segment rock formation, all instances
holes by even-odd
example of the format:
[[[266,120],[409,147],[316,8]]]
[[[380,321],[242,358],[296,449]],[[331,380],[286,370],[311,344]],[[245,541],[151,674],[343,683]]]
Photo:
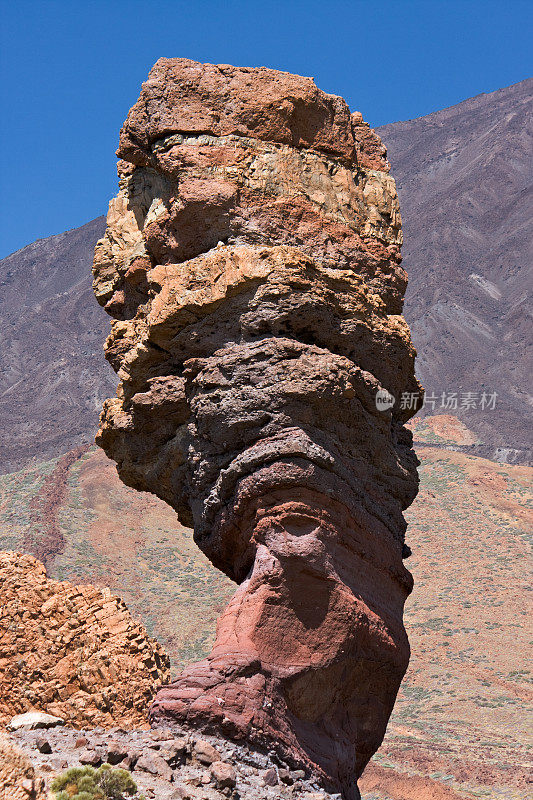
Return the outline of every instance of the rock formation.
[[[57,715],[72,725],[139,726],[146,723],[146,707],[160,684],[169,678],[169,660],[160,644],[149,639],[144,628],[133,620],[123,602],[107,590],[88,585],[79,585],[47,579],[44,566],[32,556],[13,552],[0,552],[0,722],[6,722],[15,715],[35,709]]]
[[[0,734],[0,800],[45,800],[44,781],[36,776],[33,765],[28,757],[4,736]]]
[[[151,708],[152,724],[177,722],[268,748],[306,767],[348,798],[358,797],[355,781],[381,742],[410,653],[401,613],[413,579],[403,565],[405,524],[402,512],[417,494],[417,475],[411,435],[403,425],[415,409],[377,408],[376,394],[419,391],[409,330],[401,314],[407,275],[400,265],[401,223],[395,187],[380,139],[341,98],[319,91],[312,80],[271,70],[197,64],[184,59],[159,59],[121,130],[118,165],[120,192],[110,205],[106,235],[97,245],[94,266],[94,294],[114,319],[105,354],[121,379],[116,397],[105,402],[97,441],[117,464],[123,482],[163,498],[194,531],[197,544],[240,587],[220,619],[213,653],[159,692]]]

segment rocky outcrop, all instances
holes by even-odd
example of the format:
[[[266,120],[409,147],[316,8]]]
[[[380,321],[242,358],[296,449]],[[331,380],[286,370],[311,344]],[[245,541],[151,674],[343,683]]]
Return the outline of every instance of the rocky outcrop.
[[[31,556],[13,552],[1,552],[0,558],[0,722],[6,722],[15,715],[35,709],[43,710],[60,717],[73,726],[88,725],[144,725],[146,718],[146,709],[158,686],[169,677],[169,661],[162,647],[148,637],[144,628],[133,620],[123,602],[107,590],[91,586],[48,580],[44,566]]]
[[[376,397],[420,391],[414,375],[414,350],[401,311],[407,276],[400,265],[401,223],[395,187],[379,137],[340,98],[320,92],[311,79],[268,70],[198,64],[184,59],[161,59],[154,67],[121,132],[119,152],[120,192],[110,205],[106,235],[97,245],[94,266],[94,294],[115,319],[105,352],[120,379],[117,397],[105,402],[97,441],[115,461],[124,483],[162,497],[195,532],[195,540],[212,562],[240,585],[219,621],[213,653],[158,693],[150,712],[153,724],[178,722],[263,746],[310,769],[348,798],[358,797],[355,780],[380,744],[410,654],[401,614],[413,580],[403,565],[405,523],[401,513],[417,493],[417,475],[411,435],[402,425],[415,411],[377,403]]]
[[[0,800],[45,800],[44,779],[36,777],[34,766],[28,756],[5,737],[0,734]]]

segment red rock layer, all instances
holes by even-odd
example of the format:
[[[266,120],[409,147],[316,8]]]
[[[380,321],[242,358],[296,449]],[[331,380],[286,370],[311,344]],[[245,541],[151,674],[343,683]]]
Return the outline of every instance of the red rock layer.
[[[115,319],[105,353],[121,379],[117,396],[105,403],[98,439],[128,485],[157,494],[175,508],[183,522],[194,525],[196,541],[212,562],[240,585],[219,622],[214,652],[158,694],[150,712],[153,723],[176,720],[275,749],[310,768],[349,798],[358,796],[355,780],[381,741],[410,652],[401,616],[412,578],[402,564],[405,525],[402,512],[417,493],[417,475],[411,435],[403,425],[413,410],[377,409],[376,393],[418,391],[410,333],[400,311],[407,278],[400,264],[401,224],[396,191],[379,137],[340,98],[321,92],[310,79],[272,71],[197,64],[183,59],[162,59],[155,65],[122,129],[119,153],[120,193],[110,204],[107,234],[97,245],[94,267],[96,297]]]

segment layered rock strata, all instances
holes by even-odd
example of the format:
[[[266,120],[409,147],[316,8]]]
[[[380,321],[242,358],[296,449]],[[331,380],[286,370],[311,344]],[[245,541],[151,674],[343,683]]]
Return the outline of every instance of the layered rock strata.
[[[140,726],[146,723],[146,709],[159,685],[169,679],[169,660],[161,645],[149,638],[143,626],[132,619],[124,603],[108,590],[92,586],[49,580],[43,565],[32,556],[14,552],[0,552],[0,722],[7,722],[15,715],[36,709],[56,715],[72,725]]]
[[[214,564],[240,585],[218,624],[216,642],[209,659],[188,668],[174,683],[159,692],[150,710],[153,724],[174,721],[253,742],[309,767],[349,799],[358,796],[355,780],[381,742],[410,653],[401,613],[413,580],[403,565],[405,523],[402,512],[415,498],[418,483],[411,435],[403,425],[415,409],[377,408],[376,394],[420,391],[414,375],[415,352],[401,311],[407,276],[400,265],[401,221],[395,187],[384,149],[376,134],[338,97],[319,91],[311,79],[268,70],[198,64],[184,59],[161,59],[154,67],[121,131],[118,164],[120,192],[110,205],[106,235],[97,245],[94,266],[94,294],[114,319],[105,354],[121,379],[116,397],[105,402],[97,441],[116,462],[124,483],[157,494],[176,510],[182,522],[194,526],[195,541]]]

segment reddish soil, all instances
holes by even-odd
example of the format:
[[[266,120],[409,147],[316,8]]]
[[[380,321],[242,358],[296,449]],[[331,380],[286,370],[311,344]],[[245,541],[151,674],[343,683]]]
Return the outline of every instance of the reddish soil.
[[[46,476],[40,489],[30,502],[32,529],[26,532],[23,541],[23,551],[30,553],[43,562],[46,568],[54,558],[62,552],[65,543],[63,534],[58,521],[58,513],[66,498],[68,491],[68,477],[71,466],[89,450],[90,445],[82,445],[70,451],[60,458],[52,472]]]
[[[359,787],[364,799],[368,794],[378,792],[379,798],[385,794],[389,800],[461,800],[466,796],[448,788],[432,779],[406,773],[387,768],[371,763],[359,781]]]
[[[407,425],[413,432],[415,441],[430,443],[468,445],[476,444],[479,441],[477,436],[471,431],[455,416],[447,414],[440,414],[424,417],[416,417],[409,421]]]

